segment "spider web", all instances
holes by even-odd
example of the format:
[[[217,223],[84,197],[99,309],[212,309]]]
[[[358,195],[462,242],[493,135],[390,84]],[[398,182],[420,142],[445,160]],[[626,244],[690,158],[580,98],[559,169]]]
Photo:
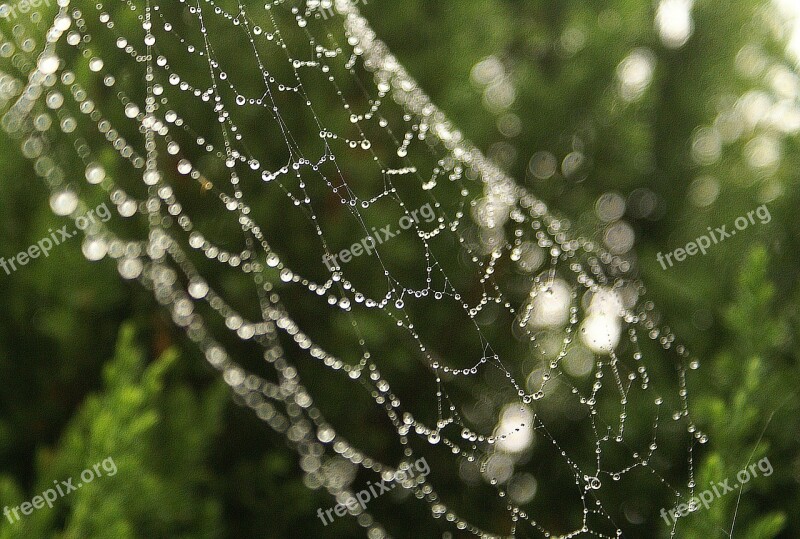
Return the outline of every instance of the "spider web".
[[[238,397],[295,449],[309,488],[324,488],[343,503],[371,477],[396,482],[423,504],[442,530],[479,536],[621,537],[627,524],[660,519],[653,498],[675,505],[693,496],[693,447],[706,439],[690,419],[685,376],[698,365],[660,319],[628,264],[572,231],[570,221],[552,215],[544,203],[489,162],[430,101],[350,1],[274,1],[256,7],[244,2],[204,0],[99,2],[79,8],[63,0],[52,23],[39,14],[7,24],[0,38],[0,103],[3,125],[52,192],[49,204],[57,215],[75,217],[100,200],[113,202],[117,215],[107,223],[96,222],[84,231],[83,252],[89,260],[114,259],[122,278],[141,281],[166,308]],[[347,508],[372,539],[392,535],[367,508]],[[403,476],[419,457],[432,462],[430,475]],[[314,389],[332,377],[342,389],[332,396]],[[68,178],[67,170],[85,170],[85,178]],[[495,514],[482,521],[476,505]]]

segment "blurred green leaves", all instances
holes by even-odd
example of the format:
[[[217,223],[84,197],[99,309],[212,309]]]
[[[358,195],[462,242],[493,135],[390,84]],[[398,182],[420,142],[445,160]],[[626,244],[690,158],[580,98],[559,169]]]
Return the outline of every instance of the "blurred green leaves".
[[[176,378],[180,358],[175,350],[169,350],[150,364],[135,341],[133,327],[124,326],[120,335],[115,357],[104,367],[104,389],[88,397],[68,425],[57,446],[41,450],[37,455],[36,478],[29,494],[23,493],[12,478],[4,477],[2,483],[2,503],[12,507],[53,486],[53,482],[74,478],[77,485],[80,472],[110,457],[116,465],[117,473],[112,476],[104,475],[57,501],[54,509],[42,508],[14,525],[5,520],[0,525],[0,537],[126,538],[141,537],[216,537],[221,533],[221,505],[212,494],[214,477],[209,466],[209,453],[221,427],[223,412],[229,397],[221,382],[203,390],[197,390]]]
[[[788,452],[796,452],[792,433],[798,430],[796,386],[791,382],[794,370],[782,362],[782,346],[786,340],[786,318],[776,311],[775,288],[768,275],[769,257],[764,247],[756,246],[747,256],[737,281],[733,303],[723,309],[728,342],[712,359],[705,362],[709,387],[697,401],[695,412],[712,440],[711,450],[697,471],[697,491],[705,490],[711,483],[730,478],[734,483],[737,472],[766,457],[776,470],[769,477],[757,476],[741,488],[714,501],[708,510],[702,509],[686,518],[686,528],[677,528],[692,536],[716,536],[737,526],[745,537],[766,538],[778,537],[798,500],[796,492],[779,504],[770,494],[784,489],[793,482],[791,464],[780,456]]]

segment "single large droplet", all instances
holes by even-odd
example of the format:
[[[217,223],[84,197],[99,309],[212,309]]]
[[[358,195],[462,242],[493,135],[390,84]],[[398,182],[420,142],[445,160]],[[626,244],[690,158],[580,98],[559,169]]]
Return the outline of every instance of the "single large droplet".
[[[54,73],[58,68],[60,62],[58,57],[54,54],[50,52],[46,52],[41,55],[38,61],[38,70],[42,73],[46,75]]]
[[[104,65],[104,63],[102,59],[97,57],[95,57],[90,60],[89,65],[89,69],[93,72],[97,72],[101,71]]]
[[[56,29],[62,32],[67,30],[71,25],[71,18],[66,14],[64,15],[60,15],[54,20],[54,25]]]
[[[50,205],[52,210],[56,215],[63,216],[67,216],[73,213],[77,209],[78,203],[78,198],[73,191],[66,189],[54,193],[50,198]]]
[[[52,109],[57,109],[61,107],[63,103],[64,99],[62,94],[56,91],[53,91],[47,94],[46,102],[47,106]]]
[[[130,103],[125,106],[125,115],[129,118],[135,118],[139,113],[140,112],[138,106],[132,103]]]
[[[135,279],[141,274],[143,267],[142,263],[138,258],[122,259],[118,264],[118,271],[123,278],[128,279]]]
[[[105,257],[108,251],[108,247],[106,241],[101,238],[89,237],[83,242],[82,251],[87,260],[92,261],[98,261]]]
[[[96,163],[92,163],[87,166],[85,174],[87,181],[91,184],[99,184],[105,179],[106,175],[104,168],[100,165]]]
[[[144,173],[143,178],[144,183],[148,185],[154,185],[159,182],[161,177],[159,172],[155,170],[149,170]],[[179,171],[181,170],[179,163]]]
[[[184,159],[182,159],[178,164],[177,171],[182,174],[187,174],[191,171],[192,167],[190,162]]]
[[[205,281],[196,280],[189,283],[188,291],[191,296],[196,299],[202,299],[208,294],[209,288]]]

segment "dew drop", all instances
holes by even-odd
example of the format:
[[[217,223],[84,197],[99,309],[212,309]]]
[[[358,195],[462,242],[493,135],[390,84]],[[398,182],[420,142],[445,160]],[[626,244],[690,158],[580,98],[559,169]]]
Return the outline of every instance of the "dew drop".
[[[98,184],[102,182],[106,177],[106,173],[103,167],[97,163],[92,163],[87,166],[85,173],[86,180],[91,184]]]
[[[88,261],[98,261],[105,257],[108,251],[108,247],[106,241],[101,238],[87,237],[83,243],[82,248],[82,252]]]
[[[67,216],[73,213],[77,209],[78,203],[78,198],[73,191],[66,189],[54,193],[50,198],[50,204],[51,208],[56,215],[63,216]]]
[[[60,60],[56,55],[51,52],[46,52],[41,55],[38,61],[38,69],[41,73],[46,75],[50,74],[55,73],[58,68]]]

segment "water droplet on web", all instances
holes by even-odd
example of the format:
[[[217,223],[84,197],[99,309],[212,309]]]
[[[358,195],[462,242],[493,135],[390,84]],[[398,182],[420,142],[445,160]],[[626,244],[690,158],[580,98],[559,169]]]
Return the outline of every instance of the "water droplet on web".
[[[54,73],[58,68],[60,61],[58,57],[51,52],[46,52],[41,55],[38,62],[38,69],[41,73],[46,75]]]
[[[87,237],[82,244],[82,252],[87,260],[92,261],[98,261],[105,257],[108,251],[108,247],[106,242],[103,238]]]
[[[65,117],[61,122],[60,126],[62,131],[65,133],[72,133],[76,129],[77,123],[75,119],[71,117]]]
[[[125,115],[129,118],[133,119],[134,118],[140,113],[139,107],[132,103],[129,103],[125,108]]]
[[[155,185],[159,182],[161,177],[159,172],[154,170],[147,170],[143,175],[143,180],[146,185]]]
[[[132,200],[127,200],[118,205],[118,211],[122,217],[129,217],[134,216],[138,209],[136,202]]]
[[[87,166],[85,174],[87,181],[91,184],[99,184],[105,179],[106,175],[105,171],[103,167],[97,163],[92,163]]]
[[[206,282],[201,280],[194,280],[190,282],[188,288],[188,292],[193,298],[198,299],[202,299],[208,294],[209,288]]]
[[[102,70],[104,66],[104,63],[102,59],[95,57],[90,60],[89,65],[89,69],[94,72],[98,72]]]
[[[66,31],[71,25],[71,17],[67,14],[62,14],[64,15],[59,15],[55,18],[54,23],[54,27],[58,30],[62,32]]]
[[[143,265],[139,259],[122,259],[118,264],[118,270],[121,276],[126,279],[133,279],[138,278],[142,271]]]
[[[67,189],[55,192],[50,198],[50,205],[52,210],[56,215],[63,216],[67,216],[73,213],[77,209],[79,201],[77,195],[72,191]]]

